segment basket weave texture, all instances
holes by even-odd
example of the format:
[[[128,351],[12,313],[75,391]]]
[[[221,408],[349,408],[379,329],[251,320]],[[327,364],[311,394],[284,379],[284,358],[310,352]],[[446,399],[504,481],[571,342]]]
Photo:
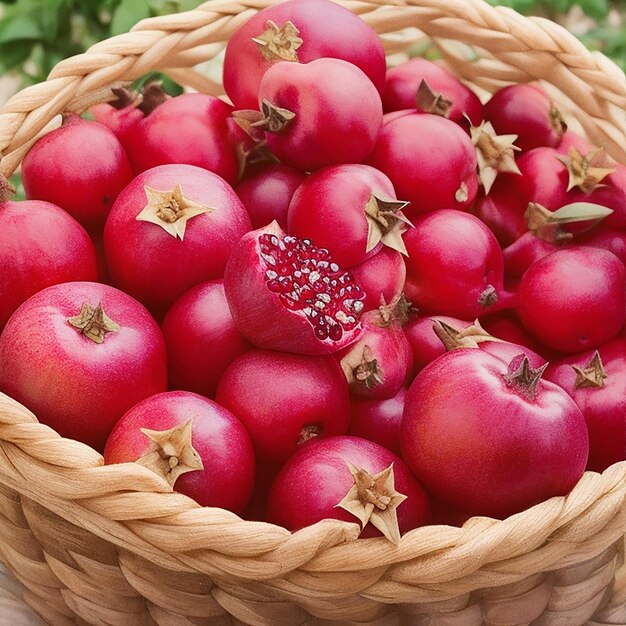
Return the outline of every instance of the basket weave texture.
[[[384,539],[358,539],[358,525],[327,520],[293,534],[270,524],[244,521],[227,511],[202,507],[175,492],[153,472],[137,465],[104,466],[102,457],[89,447],[60,437],[20,404],[0,394],[0,557],[26,587],[26,601],[51,625],[91,624],[112,626],[238,624],[270,626],[331,623],[427,626],[573,626],[626,623],[626,572],[623,567],[626,526],[626,463],[615,464],[601,475],[587,472],[569,496],[553,498],[504,521],[473,517],[461,528],[434,525],[409,532],[396,547]],[[382,35],[388,53],[394,56],[424,34],[431,38],[458,76],[487,93],[507,83],[540,80],[570,119],[575,119],[593,143],[605,146],[612,156],[626,164],[626,81],[623,73],[603,55],[591,53],[564,29],[547,20],[523,17],[508,9],[491,7],[481,0],[343,0],[339,2],[360,15]],[[110,88],[157,69],[198,90],[220,95],[222,87],[192,68],[218,55],[237,28],[272,0],[211,0],[192,12],[144,20],[129,33],[98,43],[85,54],[60,62],[47,81],[18,93],[0,112],[0,171],[10,176],[34,140],[68,110],[82,111],[91,105],[111,98]]]

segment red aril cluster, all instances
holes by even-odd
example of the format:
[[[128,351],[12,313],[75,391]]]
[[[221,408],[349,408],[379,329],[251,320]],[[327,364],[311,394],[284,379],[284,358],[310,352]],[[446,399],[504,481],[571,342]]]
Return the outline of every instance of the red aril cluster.
[[[289,0],[258,12],[230,38],[223,65],[227,99],[193,92],[170,98],[152,83],[137,93],[116,89],[117,101],[92,108],[94,121],[73,116],[34,145],[22,164],[28,201],[9,202],[6,181],[0,181],[0,327],[0,390],[20,401],[57,432],[104,451],[106,463],[136,462],[160,475],[173,488],[207,506],[225,507],[247,518],[270,521],[295,530],[327,517],[357,523],[366,537],[381,535],[395,542],[414,527],[435,522],[463,523],[470,515],[507,516],[572,489],[586,469],[598,472],[626,458],[624,322],[626,318],[626,167],[573,131],[545,91],[535,84],[505,86],[490,97],[480,96],[436,62],[416,58],[387,70],[381,40],[364,20],[328,0]]]

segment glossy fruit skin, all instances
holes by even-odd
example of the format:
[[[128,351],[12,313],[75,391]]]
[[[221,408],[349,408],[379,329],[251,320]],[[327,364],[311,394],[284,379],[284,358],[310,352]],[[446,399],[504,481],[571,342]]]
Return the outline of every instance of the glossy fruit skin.
[[[585,367],[595,355],[593,350],[570,356],[550,364],[545,373],[545,378],[560,386],[573,398],[585,417],[590,439],[590,451],[587,470],[601,472],[611,465],[626,459],[626,343],[623,338],[605,343],[598,349],[606,375],[601,387],[576,387],[577,375],[572,366]]]
[[[569,353],[576,353],[597,347],[617,335],[624,322],[625,314],[625,269],[621,261],[610,252],[597,248],[574,246],[558,250],[531,265],[522,278],[518,290],[518,314],[525,328],[536,338],[550,348]]]
[[[569,395],[553,383],[538,380],[535,400],[516,390],[506,382],[507,365],[501,360],[480,350],[460,349],[445,354],[426,367],[413,382],[407,395],[401,430],[401,444],[404,457],[416,476],[434,496],[469,514],[503,518],[551,497],[568,493],[582,476],[588,456],[588,438],[583,416]]]
[[[433,92],[441,95],[452,103],[447,118],[465,127],[470,127],[464,115],[467,115],[473,125],[478,126],[483,118],[482,104],[476,94],[457,79],[453,74],[437,63],[421,58],[415,57],[388,70],[386,80],[385,90],[382,98],[385,112],[389,112],[416,108],[416,95],[421,82],[425,79]]]
[[[515,84],[503,87],[493,94],[484,106],[484,118],[490,122],[498,135],[513,134],[519,135],[514,143],[524,152],[541,146],[556,147],[561,141],[564,131],[562,123],[554,123],[555,108],[545,91],[537,85],[531,84]]]
[[[316,355],[333,353],[354,342],[363,331],[359,323],[351,330],[346,330],[340,339],[334,341],[329,338],[319,339],[315,334],[314,326],[301,310],[290,310],[282,303],[279,295],[269,290],[266,284],[266,274],[268,267],[263,263],[260,241],[264,236],[273,235],[280,239],[284,238],[284,233],[275,222],[266,227],[252,231],[243,236],[236,245],[228,261],[224,275],[224,286],[227,299],[237,328],[249,341],[260,348],[292,353]],[[274,320],[270,325],[267,320]]]
[[[301,184],[292,197],[288,213],[288,232],[298,238],[310,238],[315,245],[328,249],[334,260],[343,268],[351,268],[362,263],[380,249],[380,245],[368,252],[368,222],[365,211],[366,205],[373,195],[383,200],[397,200],[392,183],[386,175],[369,166],[361,164],[345,164],[323,168],[313,173]]]
[[[296,51],[298,62],[305,64],[322,57],[342,59],[360,68],[368,77],[381,94],[384,88],[386,67],[385,54],[380,39],[369,25],[350,11],[332,2],[325,0],[288,0],[277,5],[265,8],[254,15],[232,35],[226,47],[223,78],[225,91],[238,109],[257,109],[259,85],[264,74],[276,62],[266,59],[253,39],[263,34],[270,19],[280,28],[288,21],[292,22],[300,32],[302,44]]]
[[[455,123],[437,115],[418,112],[399,116],[387,122],[382,128],[375,146],[366,162],[384,173],[392,180],[398,198],[411,202],[404,211],[409,219],[414,219],[421,214],[442,209],[467,209],[475,198],[478,190],[477,165],[475,149],[467,133]]]
[[[414,227],[405,234],[404,239],[409,254],[405,260],[407,271],[405,293],[409,301],[425,312],[456,317],[462,319],[474,319],[505,304],[511,297],[503,288],[504,265],[501,250],[494,236],[480,220],[472,215],[457,210],[441,210],[428,213],[413,221]],[[494,288],[499,301],[492,304],[484,303],[483,295],[490,286]]]
[[[405,533],[414,528],[428,524],[430,520],[429,497],[411,473],[404,461],[382,446],[358,437],[344,436],[309,441],[298,450],[281,469],[270,490],[267,513],[268,521],[292,530],[303,528],[323,519],[337,519],[342,521],[359,523],[357,518],[343,509],[336,506],[355,483],[348,468],[348,462],[373,474],[383,471],[393,462],[396,491],[407,495],[407,499],[398,506],[397,513],[400,532]],[[365,537],[377,536],[381,533],[368,522],[360,536]]]
[[[71,116],[57,129],[49,133],[36,142],[24,158],[22,165],[22,178],[27,199],[48,201],[64,209],[82,225],[89,230],[103,225],[116,198],[123,188],[132,180],[133,174],[124,148],[113,132],[103,125],[93,121],[84,120],[77,116]]]
[[[144,113],[138,106],[131,104],[119,109],[108,103],[99,103],[90,108],[90,112],[93,114],[96,121],[108,127],[119,139],[123,146],[126,146],[127,138],[133,127],[146,117]]]
[[[126,294],[110,286],[89,282],[71,282],[46,288],[25,301],[12,316],[0,337],[0,389],[29,408],[41,422],[51,427],[64,437],[76,439],[102,451],[108,434],[122,414],[142,399],[166,390],[167,381],[165,344],[159,327],[143,306]],[[105,313],[121,327],[118,332],[107,333],[102,344],[97,344],[68,323],[67,319],[78,314],[85,301],[95,307],[100,302]]]
[[[235,189],[238,196],[248,211],[254,229],[261,228],[276,220],[283,230],[287,230],[287,214],[290,202],[297,188],[307,179],[305,174],[284,164],[277,163],[270,165],[239,183]]]
[[[234,108],[217,97],[198,93],[186,93],[166,100],[130,129],[125,144],[134,172],[138,174],[154,167],[167,164],[186,164],[203,168],[215,173],[232,185],[237,178],[238,166],[235,147],[231,142],[226,122]]]
[[[296,115],[281,132],[266,132],[265,136],[269,150],[281,161],[303,171],[310,171],[326,166],[344,163],[359,163],[372,151],[382,124],[382,104],[377,90],[368,78],[358,67],[340,59],[322,58],[303,65],[283,61],[275,64],[265,72],[260,84],[258,108],[265,99],[275,106],[292,112]],[[349,139],[346,139],[345,128],[350,128]]]
[[[605,249],[613,253],[626,265],[626,233],[622,231],[617,231],[612,229],[602,228],[593,229],[576,238],[576,242],[586,246],[597,247]]]
[[[351,405],[351,418],[348,433],[349,435],[363,438],[383,446],[397,455],[401,457],[400,438],[400,427],[407,390],[404,386],[391,398],[379,400],[352,400]]]
[[[364,311],[376,309],[381,305],[382,298],[387,305],[401,294],[404,288],[406,273],[406,268],[403,257],[400,253],[384,245],[378,252],[361,263],[350,268],[351,273],[366,295],[364,302]]]
[[[139,430],[142,428],[159,431],[172,429],[193,420],[191,443],[201,459],[204,468],[187,472],[179,476],[173,486],[174,490],[190,497],[203,506],[218,507],[242,514],[251,497],[255,474],[255,459],[251,441],[243,425],[228,411],[214,402],[197,394],[181,391],[170,391],[151,396],[140,402],[123,415],[116,424],[107,441],[104,453],[105,464],[134,462],[151,451],[151,441]]]
[[[43,201],[28,200],[20,202],[8,201],[0,203],[0,332],[18,306],[28,298],[44,288],[55,284],[73,281],[96,281],[98,277],[95,248],[84,229],[68,214],[57,206]]]
[[[260,350],[251,350],[240,356],[228,366],[218,385],[216,400],[240,419],[250,434],[258,459],[265,464],[283,464],[308,437],[340,435],[346,433],[350,417],[350,409],[348,389],[341,369],[331,356],[307,356]]]
[[[205,281],[222,277],[227,260],[240,237],[252,228],[247,212],[230,186],[216,174],[191,165],[175,164],[156,167],[139,175],[121,193],[112,209],[104,231],[104,244],[106,256],[115,286],[127,292],[154,312],[164,311],[190,288]],[[172,190],[179,182],[182,186],[183,196],[215,209],[211,212],[199,215],[189,220],[183,240],[171,235],[158,225],[148,222],[135,220],[147,203],[145,186],[163,191]]]
[[[555,243],[542,239],[529,231],[527,231],[515,241],[503,249],[503,255],[505,266],[505,273],[510,277],[521,278],[529,267],[535,262],[548,255],[558,250],[560,246]]]
[[[166,343],[168,355],[168,373],[170,388],[191,391],[210,398],[214,397],[218,382],[228,365],[252,346],[238,331],[233,321],[224,292],[223,280],[215,279],[195,286],[180,297],[168,311],[162,323],[162,329]]]

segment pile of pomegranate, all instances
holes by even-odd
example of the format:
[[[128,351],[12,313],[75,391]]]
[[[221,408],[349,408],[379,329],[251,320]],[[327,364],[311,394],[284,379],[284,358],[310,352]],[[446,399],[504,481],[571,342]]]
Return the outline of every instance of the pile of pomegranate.
[[[105,463],[139,462],[203,506],[224,507],[247,519],[264,520],[295,530],[329,517],[361,524],[363,537],[381,535],[396,543],[406,531],[430,523],[460,524],[473,514],[503,518],[573,489],[585,470],[601,471],[626,457],[626,338],[625,334],[626,168],[570,129],[540,85],[512,84],[482,100],[441,64],[417,57],[388,70],[381,40],[364,20],[329,0],[289,0],[258,12],[229,40],[222,68],[227,100],[194,92],[170,98],[152,83],[137,92],[115,89],[116,101],[91,108],[89,116],[66,115],[61,126],[35,143],[22,162],[25,201],[11,201],[9,183],[3,180],[0,225],[0,390],[30,408],[42,423],[103,453]]]

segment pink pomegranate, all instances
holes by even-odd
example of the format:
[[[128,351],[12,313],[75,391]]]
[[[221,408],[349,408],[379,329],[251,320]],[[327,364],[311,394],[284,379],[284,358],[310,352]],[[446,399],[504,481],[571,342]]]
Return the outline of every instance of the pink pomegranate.
[[[123,415],[113,429],[106,443],[104,458],[106,464],[133,462],[146,466],[164,478],[175,490],[192,498],[203,506],[219,507],[241,514],[251,498],[255,472],[255,458],[250,438],[241,423],[228,411],[214,402],[199,395],[182,391],[171,391],[154,395],[140,402]]]
[[[167,379],[165,345],[159,327],[143,306],[128,295],[110,286],[88,282],[70,282],[49,287],[32,296],[19,307],[7,324],[0,338],[0,389],[33,411],[41,422],[49,426],[65,437],[79,440],[101,451],[115,422],[136,403],[153,394],[165,391]]]

